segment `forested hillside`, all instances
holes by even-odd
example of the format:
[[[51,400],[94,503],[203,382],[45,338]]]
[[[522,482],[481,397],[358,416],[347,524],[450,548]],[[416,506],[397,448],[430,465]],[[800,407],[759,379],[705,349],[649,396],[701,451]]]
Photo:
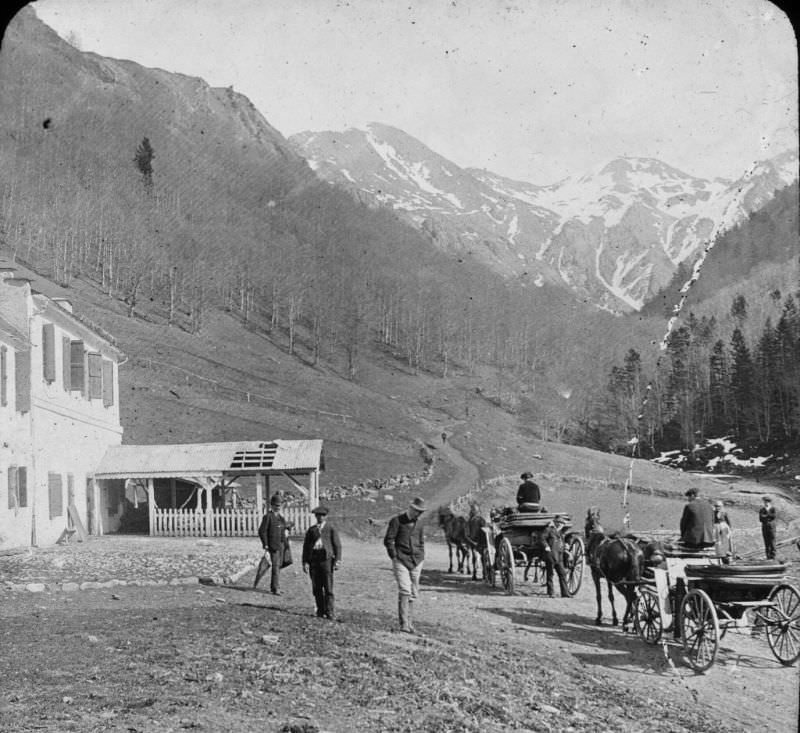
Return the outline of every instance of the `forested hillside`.
[[[356,380],[361,362],[372,348],[388,351],[415,369],[446,375],[453,365],[468,370],[489,362],[529,378],[561,359],[559,348],[571,349],[570,324],[576,324],[576,336],[611,317],[576,302],[558,289],[523,287],[492,274],[469,259],[444,256],[387,210],[368,208],[319,179],[245,98],[230,89],[211,89],[204,81],[83,53],[71,47],[25,9],[10,26],[4,40],[0,70],[0,164],[5,172],[2,188],[2,246],[11,257],[66,286],[76,277],[94,281],[110,296],[124,301],[131,317],[147,317],[198,334],[210,309],[225,309],[250,326],[284,340],[289,353],[298,352],[313,363],[325,360]]]
[[[776,454],[796,449],[800,438],[800,237],[798,233],[798,190],[795,184],[783,190],[761,210],[718,238],[687,296],[682,315],[672,331],[656,364],[645,362],[640,346],[632,345],[625,358],[610,371],[606,395],[596,411],[598,436],[615,435],[618,444],[637,436],[641,441],[636,448],[646,455],[662,450],[691,449],[705,438],[731,436],[748,449]],[[652,319],[658,317],[659,306],[673,305],[691,275],[685,268],[650,309]]]

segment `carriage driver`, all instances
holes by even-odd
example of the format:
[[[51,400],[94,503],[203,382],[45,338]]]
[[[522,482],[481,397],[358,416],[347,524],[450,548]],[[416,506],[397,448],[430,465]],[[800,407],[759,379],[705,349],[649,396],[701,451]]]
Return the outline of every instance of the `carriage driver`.
[[[564,546],[561,531],[564,524],[563,517],[557,516],[549,523],[542,537],[542,541],[544,545],[544,555],[547,591],[549,597],[554,597],[553,572],[558,574],[561,598],[570,597],[566,579],[566,573],[563,562]]]
[[[520,475],[523,482],[519,485],[516,497],[517,505],[519,511],[539,511],[539,506],[541,497],[540,488],[536,483],[532,481],[533,476],[531,472],[526,471]]]

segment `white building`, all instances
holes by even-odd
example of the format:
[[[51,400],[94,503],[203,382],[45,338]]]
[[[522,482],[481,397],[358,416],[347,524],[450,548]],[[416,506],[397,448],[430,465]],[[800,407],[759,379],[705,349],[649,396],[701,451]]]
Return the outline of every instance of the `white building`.
[[[102,516],[114,517],[121,509],[124,497],[109,490],[102,495],[93,488],[92,473],[109,446],[121,444],[122,432],[119,413],[118,366],[125,357],[110,339],[72,313],[69,301],[49,298],[32,290],[29,279],[15,277],[12,269],[0,267],[0,548],[54,544],[65,532],[78,527],[94,533]]]

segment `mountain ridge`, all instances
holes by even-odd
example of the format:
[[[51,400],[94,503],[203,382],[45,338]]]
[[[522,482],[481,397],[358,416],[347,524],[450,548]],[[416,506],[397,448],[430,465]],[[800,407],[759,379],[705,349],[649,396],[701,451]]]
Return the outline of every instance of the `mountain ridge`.
[[[689,174],[654,158],[630,156],[613,159],[580,176],[574,176],[546,186],[517,181],[483,169],[460,168],[403,131],[387,125],[371,122],[364,131],[353,127],[341,133],[329,131],[299,133],[288,138],[290,144],[323,179],[346,187],[362,200],[390,207],[426,234],[444,251],[470,255],[509,278],[525,278],[538,285],[548,282],[569,288],[581,298],[613,312],[638,310],[669,281],[679,264],[693,257],[711,237],[728,228],[759,207],[797,176],[797,152],[790,150],[755,164],[734,182],[720,177],[709,181]]]

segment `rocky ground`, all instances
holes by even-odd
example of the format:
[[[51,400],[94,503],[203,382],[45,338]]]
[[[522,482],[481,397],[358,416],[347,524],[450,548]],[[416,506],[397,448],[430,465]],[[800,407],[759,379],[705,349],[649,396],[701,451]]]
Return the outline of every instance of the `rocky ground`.
[[[415,637],[395,632],[394,583],[380,542],[346,539],[344,564],[337,578],[338,623],[315,619],[309,582],[295,565],[283,572],[283,597],[252,589],[252,567],[259,555],[256,541],[109,537],[76,546],[2,558],[0,623],[5,664],[0,731],[98,731],[261,730],[282,731],[717,731],[794,730],[797,723],[797,669],[779,666],[764,640],[739,631],[724,637],[715,667],[698,676],[684,663],[679,645],[651,646],[610,626],[595,627],[593,590],[586,581],[575,599],[549,599],[541,587],[527,583],[515,597],[447,571],[446,546],[430,541]],[[111,584],[70,591],[57,581],[68,576],[78,587],[87,582]]]

